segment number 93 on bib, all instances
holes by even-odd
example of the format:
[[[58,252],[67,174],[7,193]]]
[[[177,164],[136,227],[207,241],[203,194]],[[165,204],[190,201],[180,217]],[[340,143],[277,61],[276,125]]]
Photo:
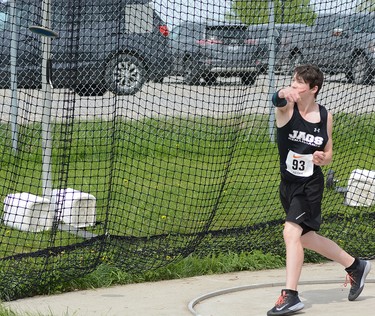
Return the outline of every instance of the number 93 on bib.
[[[296,153],[290,150],[287,157],[286,161],[287,171],[296,176],[301,177],[308,177],[312,175],[314,170],[313,158],[313,154],[302,154]]]

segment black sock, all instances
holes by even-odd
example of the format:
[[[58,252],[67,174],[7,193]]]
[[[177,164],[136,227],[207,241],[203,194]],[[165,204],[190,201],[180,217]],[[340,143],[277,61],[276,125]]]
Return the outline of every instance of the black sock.
[[[348,273],[349,272],[356,270],[357,267],[360,262],[361,261],[357,258],[356,257],[352,265],[345,269]]]
[[[298,295],[298,291],[293,290],[289,289],[285,289],[286,292],[295,296]]]

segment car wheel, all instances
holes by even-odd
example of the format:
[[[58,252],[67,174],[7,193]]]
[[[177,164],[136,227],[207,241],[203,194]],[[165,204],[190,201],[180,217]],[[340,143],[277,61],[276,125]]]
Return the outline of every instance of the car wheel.
[[[257,77],[257,73],[246,73],[241,75],[241,80],[242,84],[247,85],[253,85],[255,82]]]
[[[186,60],[185,59],[183,72],[184,82],[190,85],[196,85],[200,83],[201,74],[200,74],[197,63],[195,62],[190,58]]]
[[[357,84],[369,84],[371,81],[373,76],[372,75],[367,58],[363,55],[359,55],[354,58],[354,59],[351,70],[349,74],[347,74],[348,81]]]
[[[141,61],[135,57],[131,55],[125,54],[120,54],[120,55],[113,57],[109,62],[107,66],[106,73],[106,83],[109,91],[119,95],[129,95],[134,94],[140,90],[146,80],[145,72],[144,67]]]

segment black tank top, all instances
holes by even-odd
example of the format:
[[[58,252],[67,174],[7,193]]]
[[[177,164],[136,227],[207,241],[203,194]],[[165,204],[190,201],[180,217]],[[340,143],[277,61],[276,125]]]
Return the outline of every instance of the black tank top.
[[[320,117],[320,123],[313,123],[306,121],[300,114],[297,105],[295,103],[292,117],[287,124],[280,128],[277,128],[277,140],[280,159],[280,169],[282,179],[295,182],[305,182],[314,175],[322,172],[320,167],[313,164],[311,160],[314,152],[323,150],[328,141],[327,122],[328,113],[325,107],[319,105]]]

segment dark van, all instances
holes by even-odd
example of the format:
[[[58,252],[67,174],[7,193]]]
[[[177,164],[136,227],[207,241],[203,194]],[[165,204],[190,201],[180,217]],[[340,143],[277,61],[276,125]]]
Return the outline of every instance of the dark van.
[[[58,33],[58,37],[52,40],[51,49],[52,71],[52,83],[54,88],[69,88],[81,95],[101,95],[108,90],[119,95],[126,95],[133,94],[140,90],[145,82],[151,80],[159,82],[170,73],[171,56],[168,46],[168,27],[155,12],[148,0],[73,0],[55,1],[51,0],[51,29]],[[42,62],[41,37],[28,29],[32,25],[43,25],[42,0],[17,0],[14,9],[11,3],[3,0],[0,9],[0,88],[10,88],[10,74],[11,52],[16,55],[17,75],[17,87],[22,88],[39,88],[41,84],[41,66]]]
[[[253,45],[248,36],[247,26],[241,23],[214,21],[205,22],[187,21],[172,29],[170,37],[170,44],[174,60],[172,72],[176,75],[183,76],[185,83],[193,85],[200,84],[201,79],[210,84],[215,83],[218,77],[230,77],[235,76],[240,77],[243,84],[248,85],[253,85],[262,69],[263,59],[267,58],[268,52],[258,45]]]

